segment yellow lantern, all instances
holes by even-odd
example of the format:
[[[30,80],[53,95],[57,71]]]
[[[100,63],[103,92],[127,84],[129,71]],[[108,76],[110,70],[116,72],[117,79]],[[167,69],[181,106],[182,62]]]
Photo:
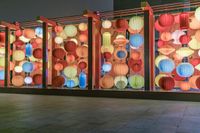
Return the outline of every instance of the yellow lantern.
[[[5,65],[5,58],[4,57],[0,57],[0,67],[4,67]]]
[[[14,35],[10,34],[10,44],[13,44],[11,43],[15,42],[16,39]]]
[[[77,68],[73,66],[68,66],[64,68],[64,75],[67,77],[72,78],[76,77],[77,73]]]
[[[158,67],[159,66],[159,62],[164,59],[166,59],[170,58],[164,55],[160,55],[156,57],[155,62],[156,66]]]
[[[198,7],[195,11],[195,17],[199,22],[200,20],[200,7]]]
[[[22,66],[15,66],[14,71],[17,73],[21,73],[23,71]]]
[[[155,82],[156,86],[160,87],[159,86],[159,80],[163,77],[167,77],[167,75],[165,74],[158,74],[155,78]]]
[[[77,27],[73,25],[66,25],[64,29],[65,34],[70,37],[72,37],[76,36],[78,31],[77,32]]]
[[[78,26],[79,30],[82,31],[86,31],[88,29],[88,25],[85,23],[80,23]]]
[[[0,57],[4,57],[5,55],[5,49],[6,48],[2,47],[0,49]]]
[[[107,32],[104,32],[103,35],[103,45],[111,45],[111,33]]]
[[[57,33],[57,36],[59,36],[63,38],[64,40],[67,39],[67,36],[64,30],[61,32]]]
[[[194,52],[194,51],[187,47],[182,47],[180,48],[175,52],[182,57],[187,57],[193,54]]]
[[[111,28],[112,24],[113,23],[109,20],[104,20],[102,23],[102,27],[105,29],[107,29]]]
[[[101,47],[101,51],[102,53],[109,52],[112,54],[114,51],[114,46],[112,45],[104,45]]]
[[[129,21],[129,27],[133,30],[141,31],[142,27],[143,29],[144,23],[144,19],[142,17],[138,16],[133,16]]]
[[[188,44],[190,48],[196,50],[200,49],[200,42],[198,42],[196,38],[194,37],[196,36],[192,36],[192,38],[190,42]]]
[[[16,61],[20,61],[24,60],[25,56],[25,53],[21,50],[15,50],[13,53],[13,59]]]
[[[200,22],[194,17],[196,16],[191,16],[193,17],[190,17],[189,27],[194,30],[200,29]]]

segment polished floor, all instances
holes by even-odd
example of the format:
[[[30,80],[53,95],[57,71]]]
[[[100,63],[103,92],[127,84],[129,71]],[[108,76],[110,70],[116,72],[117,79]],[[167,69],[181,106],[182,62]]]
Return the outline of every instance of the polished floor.
[[[50,96],[30,95],[8,94],[0,94],[0,133],[200,133],[200,103],[196,102],[188,102],[166,101],[146,100],[124,99],[100,98],[73,97],[61,96]]]

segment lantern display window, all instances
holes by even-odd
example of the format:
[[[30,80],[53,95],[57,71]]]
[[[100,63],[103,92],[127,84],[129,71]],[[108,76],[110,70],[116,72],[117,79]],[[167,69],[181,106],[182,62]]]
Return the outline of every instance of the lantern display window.
[[[0,87],[3,87],[4,86],[5,72],[5,32],[2,30],[0,33]]]

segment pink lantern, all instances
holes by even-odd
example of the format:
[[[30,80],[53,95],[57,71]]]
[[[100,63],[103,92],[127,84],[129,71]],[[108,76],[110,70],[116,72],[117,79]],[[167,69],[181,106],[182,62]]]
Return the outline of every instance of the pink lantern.
[[[163,14],[161,15],[160,15],[158,20],[160,25],[165,27],[172,26],[174,23],[174,16],[170,14]]]
[[[190,36],[186,35],[182,35],[179,39],[179,40],[181,43],[182,44],[188,44],[190,42],[191,38]]]

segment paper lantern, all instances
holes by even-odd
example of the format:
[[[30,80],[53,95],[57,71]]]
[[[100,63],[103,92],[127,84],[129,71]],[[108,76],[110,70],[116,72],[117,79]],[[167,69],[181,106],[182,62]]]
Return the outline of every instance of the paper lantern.
[[[15,76],[13,76],[12,81],[11,81],[13,85],[14,86],[19,87],[23,86],[24,82],[24,77],[19,75]]]
[[[167,77],[167,75],[165,74],[158,74],[155,78],[155,82],[156,86],[160,87],[159,84],[159,80],[163,77]]]
[[[117,31],[121,32],[125,31],[129,28],[128,21],[125,19],[119,19],[116,21],[116,25]]]
[[[189,23],[190,21],[189,26],[189,28],[195,30],[200,29],[200,24],[198,20],[193,16],[191,16],[190,19]]]
[[[42,59],[43,55],[43,53],[41,52],[43,52],[41,48],[37,48],[33,50],[33,57],[37,58],[38,59]]]
[[[105,29],[107,29],[111,28],[112,24],[113,23],[109,20],[104,20],[102,23],[102,27]]]
[[[182,47],[180,48],[175,52],[182,57],[187,57],[193,54],[194,52],[194,51],[187,47]]]
[[[35,34],[39,37],[43,38],[43,31],[42,27],[36,27],[35,30]]]
[[[87,84],[87,77],[85,73],[83,72],[82,71],[79,75],[79,86],[81,89],[85,89]]]
[[[5,57],[0,57],[0,67],[4,67],[5,65]]]
[[[23,32],[23,36],[28,39],[31,39],[35,37],[35,31],[32,29],[24,29]]]
[[[77,32],[77,27],[73,25],[66,25],[64,29],[65,34],[69,37],[73,37],[76,36],[78,31]]]
[[[170,41],[172,38],[172,36],[170,32],[165,32],[161,33],[160,39],[164,41]]]
[[[5,78],[5,71],[4,70],[0,70],[0,80],[4,80]]]
[[[159,48],[158,47],[158,51],[164,55],[169,55],[175,51],[175,48],[170,45],[165,45],[163,46]]]
[[[126,58],[127,56],[127,52],[125,48],[123,47],[117,47],[114,52],[114,55],[115,59],[121,60]]]
[[[141,71],[142,67],[142,65],[138,64],[133,64],[131,67],[132,71],[136,73],[140,71]]]
[[[87,42],[88,40],[88,36],[85,34],[80,34],[79,37],[80,42]]]
[[[103,45],[108,45],[106,46],[111,45],[111,33],[107,32],[104,32],[103,35]]]
[[[197,80],[200,76],[199,75],[196,75],[192,76],[190,79],[189,77],[189,81],[191,88],[196,89],[198,89],[197,85],[196,87],[196,82]]]
[[[196,85],[199,90],[200,88],[200,78],[199,76],[196,80]]]
[[[110,72],[112,68],[112,64],[109,62],[105,62],[102,67],[102,70],[105,72]]]
[[[107,89],[108,89],[112,88],[114,84],[114,80],[112,76],[108,75],[104,75],[100,80],[100,84],[102,88]]]
[[[35,74],[33,77],[33,81],[35,85],[41,85],[42,83],[42,75],[40,74]]]
[[[133,34],[135,35],[131,35],[130,38],[130,42],[131,48],[140,48],[138,47],[142,46],[143,42],[144,44],[144,39],[142,35],[138,34]]]
[[[135,30],[139,32],[140,31],[141,31],[144,26],[144,19],[142,17],[138,16],[132,16],[134,17],[130,18],[129,23],[129,27],[133,30]]]
[[[33,81],[32,77],[25,77],[24,80],[25,84],[31,84]]]
[[[105,52],[104,51],[103,56],[105,59],[110,59],[112,56],[113,55],[109,52]]]
[[[130,88],[137,89],[142,89],[140,88],[144,87],[144,77],[140,75],[132,75],[134,76],[130,76],[128,79],[129,85],[132,87]]]
[[[74,62],[75,60],[75,59],[74,55],[70,54],[69,53],[66,57],[66,60],[68,64],[70,64]]]
[[[24,43],[28,43],[31,39],[29,39],[23,36],[20,36],[19,39],[20,40],[24,42]]]
[[[200,30],[197,30],[195,33],[195,38],[199,43],[200,41]]]
[[[77,74],[77,68],[73,66],[68,66],[64,68],[64,75],[69,78],[72,78],[76,76]]]
[[[77,47],[76,52],[77,56],[85,58],[88,57],[88,49],[87,45],[84,45]]]
[[[195,17],[199,22],[200,20],[200,7],[198,7],[195,11]]]
[[[125,76],[128,72],[129,69],[127,64],[123,63],[116,63],[115,65],[114,63],[113,70],[115,75],[118,76]]]
[[[140,55],[141,56],[139,51],[134,50],[132,51],[131,52],[131,58],[135,60],[136,60],[140,59]]]
[[[186,91],[190,90],[190,86],[191,87],[189,82],[185,81],[182,82],[181,81],[179,86],[181,90]]]
[[[76,44],[78,44],[78,40],[76,38],[72,38],[68,40],[71,41],[75,43]]]
[[[16,37],[12,34],[10,34],[10,44],[14,43],[16,41]]]
[[[24,72],[25,72],[29,73],[33,71],[33,67],[34,67],[32,62],[25,62],[22,66]]]
[[[58,71],[59,71],[63,70],[63,65],[61,63],[57,63],[54,65],[54,69]]]
[[[101,52],[103,53],[107,52],[112,54],[114,51],[114,46],[112,45],[103,45],[101,48]]]
[[[170,27],[164,27],[159,24],[158,20],[156,20],[155,24],[155,28],[157,31],[162,32],[169,31]]]
[[[165,42],[159,39],[157,43],[158,48],[160,48],[164,46],[165,44]]]
[[[67,39],[67,36],[64,30],[63,31],[56,34],[58,36],[62,37],[64,40]]]
[[[68,64],[65,60],[59,60],[55,62],[57,63],[55,64],[59,63],[63,65],[63,69],[64,68],[69,65]]]
[[[159,16],[158,20],[160,25],[165,27],[170,26],[172,26],[174,23],[174,16],[170,14],[166,14],[168,13],[164,14],[163,14]]]
[[[161,72],[167,73],[171,73],[175,67],[174,61],[170,59],[164,59],[160,61],[158,67]]]
[[[114,83],[117,89],[123,89],[127,86],[128,82],[127,78],[124,76],[117,76],[116,78],[115,76]]]
[[[62,32],[63,31],[63,27],[59,25],[58,25],[54,27],[55,32],[58,33]]]
[[[184,35],[180,36],[179,40],[181,44],[188,44],[189,43],[191,39],[189,35]]]
[[[175,85],[175,82],[173,78],[171,77],[162,77],[161,79],[160,77],[159,84],[160,88],[164,89],[165,90],[170,90],[174,89]]]
[[[62,44],[63,42],[63,38],[59,36],[56,36],[54,40],[56,44]]]
[[[16,40],[14,43],[14,45],[17,45],[15,46],[20,47],[24,45],[24,42],[20,40]]]
[[[188,44],[190,48],[196,50],[200,49],[200,42],[198,42],[194,36],[190,37],[192,38],[190,42]]]
[[[180,45],[181,44],[180,39],[181,36],[187,34],[182,30],[177,30],[173,32],[171,37],[172,37],[173,41],[173,45],[174,44]]]
[[[169,59],[170,58],[164,55],[160,55],[156,57],[155,61],[155,65],[158,67],[161,60],[165,59]]]
[[[172,72],[172,74],[171,74],[175,81],[184,81],[185,79],[185,77],[182,77],[177,74],[176,70],[175,68]]]
[[[82,31],[86,31],[88,29],[88,25],[85,23],[80,23],[78,26],[79,30]]]
[[[118,37],[117,35],[116,40],[115,38],[113,42],[116,44],[120,46],[124,46],[125,45],[130,42],[128,41],[130,40],[127,40],[124,36],[120,36]]]
[[[66,43],[65,41],[64,47],[67,52],[72,52],[76,51],[76,47],[77,47],[75,42],[71,41],[67,41]]]
[[[180,22],[179,20],[180,24],[180,29],[188,29],[189,27],[189,13],[185,12],[184,12],[179,15]]]
[[[179,64],[176,68],[176,70],[177,74],[181,77],[189,77],[193,75],[194,71],[194,67],[189,63],[183,63]]]
[[[16,61],[20,61],[24,60],[25,56],[25,53],[21,50],[15,50],[13,53],[13,59]]]
[[[26,43],[25,50],[26,56],[28,57],[32,56],[32,46],[29,42],[27,45]]]
[[[192,58],[191,60],[190,58],[190,63],[194,66],[198,65],[200,63],[200,59],[198,58]]]
[[[62,48],[56,48],[54,49],[53,50],[53,56],[56,58],[60,59],[64,59],[64,58],[66,55],[66,53],[64,49]]]
[[[67,81],[66,85],[68,88],[72,88],[75,87],[75,81],[74,81],[70,79],[68,80]]]
[[[22,66],[16,66],[15,65],[14,70],[16,73],[21,73],[23,70]]]
[[[16,30],[15,33],[16,36],[19,37],[23,34],[22,30],[18,29],[20,30]]]
[[[53,78],[52,82],[52,86],[55,87],[62,87],[64,85],[65,81],[64,77],[62,76],[57,76]]]

